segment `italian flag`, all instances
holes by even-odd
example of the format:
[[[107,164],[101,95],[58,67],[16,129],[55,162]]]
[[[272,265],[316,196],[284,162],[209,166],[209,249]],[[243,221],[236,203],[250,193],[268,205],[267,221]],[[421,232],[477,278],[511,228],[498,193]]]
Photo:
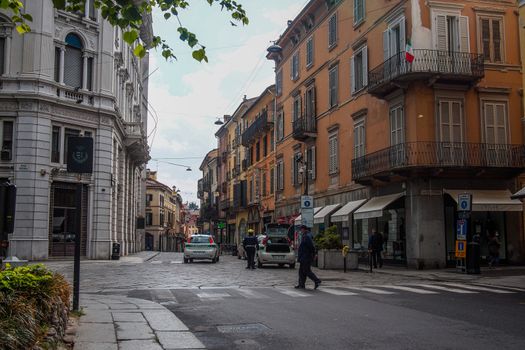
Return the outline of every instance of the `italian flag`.
[[[410,40],[409,40],[406,45],[405,52],[405,57],[408,62],[411,63],[413,62],[415,58],[413,48],[411,44]]]

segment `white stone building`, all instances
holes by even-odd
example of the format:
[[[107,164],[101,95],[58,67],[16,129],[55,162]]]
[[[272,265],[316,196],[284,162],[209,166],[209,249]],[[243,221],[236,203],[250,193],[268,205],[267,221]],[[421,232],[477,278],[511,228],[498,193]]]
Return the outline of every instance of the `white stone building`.
[[[81,254],[91,259],[109,259],[113,242],[121,243],[121,256],[144,249],[145,165],[149,157],[146,132],[147,110],[148,56],[141,60],[133,55],[132,50],[122,39],[122,32],[103,20],[90,0],[86,1],[85,13],[70,13],[54,9],[51,0],[24,1],[25,10],[34,18],[30,24],[32,31],[22,36],[18,34],[6,15],[0,13],[0,137],[1,145],[0,180],[8,179],[17,186],[17,202],[14,233],[10,238],[10,254],[18,257],[34,260],[57,256],[68,256],[73,254],[75,231],[75,214],[81,213]],[[74,135],[94,138],[94,154],[93,175],[80,175],[66,172],[67,137]],[[141,30],[141,39],[147,44],[152,38],[151,16]],[[82,204],[80,208],[75,207],[75,189],[77,183],[82,183]]]

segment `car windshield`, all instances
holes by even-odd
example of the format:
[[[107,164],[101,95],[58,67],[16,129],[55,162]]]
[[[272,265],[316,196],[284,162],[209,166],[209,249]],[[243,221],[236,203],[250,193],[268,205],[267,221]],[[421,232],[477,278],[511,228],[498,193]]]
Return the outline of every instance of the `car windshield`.
[[[277,236],[281,237],[282,236],[287,236],[288,229],[284,227],[268,227],[266,233],[269,236],[273,236],[273,237]]]
[[[209,243],[209,237],[205,236],[195,236],[191,237],[191,243]]]

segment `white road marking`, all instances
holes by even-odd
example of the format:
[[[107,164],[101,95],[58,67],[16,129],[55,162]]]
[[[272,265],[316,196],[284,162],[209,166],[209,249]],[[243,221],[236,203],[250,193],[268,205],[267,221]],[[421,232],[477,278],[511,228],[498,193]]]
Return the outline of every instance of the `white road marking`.
[[[283,288],[275,288],[275,290],[283,294],[293,297],[310,297],[311,295],[294,290]]]
[[[152,300],[155,301],[163,302],[170,301],[176,301],[176,299],[171,290],[167,289],[153,289],[155,290],[151,290]]]
[[[466,289],[470,290],[483,291],[500,294],[512,294],[517,292],[513,291],[498,289],[486,287],[479,286],[467,285],[456,283],[442,283],[440,284],[448,285],[453,287],[457,287]]]
[[[172,264],[179,264],[183,263],[183,262],[179,260],[175,260],[170,262]]]
[[[196,293],[196,294],[200,299],[207,300],[217,300],[233,297],[229,294],[225,293],[209,293],[203,292],[205,293]]]
[[[376,294],[387,295],[392,294],[396,294],[395,292],[387,291],[379,289],[366,287],[355,287],[351,286],[353,287],[346,287],[350,289],[354,289],[371,293]]]
[[[503,288],[509,290],[521,292],[525,292],[525,289],[516,287],[504,286],[497,286],[498,288]],[[483,286],[488,288],[492,288],[497,287],[495,286],[490,284],[478,284],[476,283],[471,285],[479,286]]]
[[[418,284],[418,286],[430,289],[433,289],[440,290],[453,293],[464,294],[476,294],[479,292],[453,288],[435,285],[423,284]]]
[[[358,295],[358,293],[351,292],[338,289],[334,288],[328,288],[323,287],[319,288],[319,291],[334,295],[343,296],[347,296]]]
[[[154,264],[162,264],[162,261],[155,260],[157,261],[152,261],[149,263]]]
[[[269,298],[269,297],[261,293],[259,293],[251,289],[245,289],[239,288],[234,290],[246,298],[255,299],[260,299]]]
[[[426,289],[419,289],[411,287],[396,285],[385,285],[380,287],[385,288],[400,290],[418,294],[438,294],[437,292],[425,290]],[[423,285],[419,285],[418,283],[418,286],[425,286]]]

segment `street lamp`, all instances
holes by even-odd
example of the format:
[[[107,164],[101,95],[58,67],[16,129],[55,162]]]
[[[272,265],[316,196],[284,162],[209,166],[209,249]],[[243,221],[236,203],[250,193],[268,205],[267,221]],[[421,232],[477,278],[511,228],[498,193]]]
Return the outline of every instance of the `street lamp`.
[[[219,118],[221,117],[217,117],[217,120],[213,123],[216,125],[222,125],[225,123]]]

